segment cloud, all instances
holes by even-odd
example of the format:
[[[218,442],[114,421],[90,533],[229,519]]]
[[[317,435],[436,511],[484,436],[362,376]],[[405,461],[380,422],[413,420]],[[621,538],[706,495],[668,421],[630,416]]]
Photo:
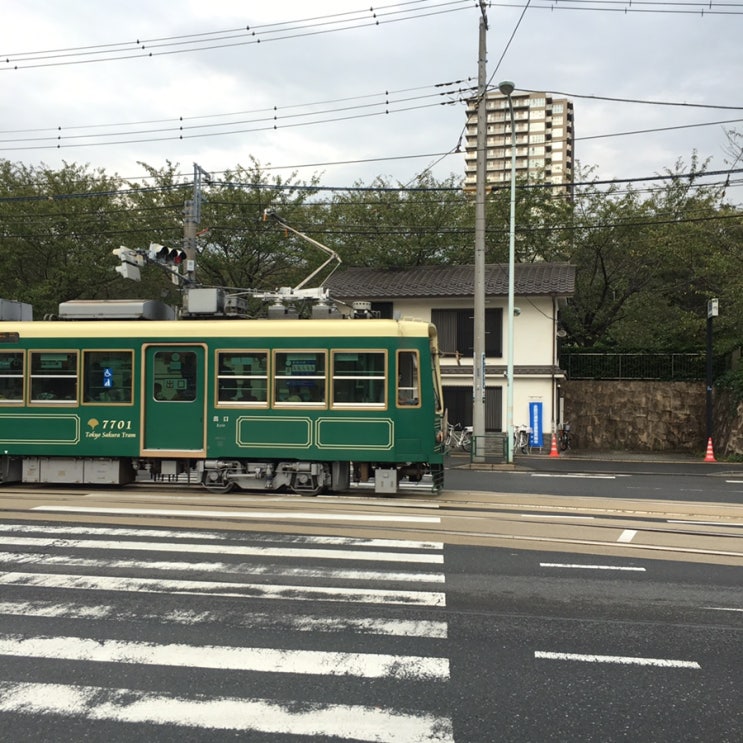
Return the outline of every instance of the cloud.
[[[465,103],[442,104],[458,96],[442,96],[442,83],[457,81],[463,90],[477,82],[479,8],[471,2],[429,2],[380,5],[376,25],[369,7],[347,2],[286,0],[276,4],[221,0],[173,4],[165,0],[111,0],[93,5],[85,0],[6,0],[0,39],[0,60],[18,52],[90,48],[89,59],[105,44],[103,57],[135,55],[135,59],[58,65],[81,58],[72,54],[35,69],[9,69],[0,63],[0,103],[4,112],[0,157],[30,163],[85,162],[125,176],[142,176],[137,160],[160,168],[167,160],[180,163],[188,175],[194,162],[213,172],[247,163],[251,155],[276,167],[315,164],[301,174],[321,173],[324,184],[346,185],[383,175],[405,183],[440,158],[433,175],[463,174],[462,156],[439,157],[455,148],[465,123]],[[496,5],[488,7],[488,78],[514,80],[518,88],[575,94],[576,156],[585,164],[598,166],[600,177],[640,177],[662,171],[695,151],[723,167],[724,129],[721,125],[603,138],[597,136],[743,117],[740,112],[600,101],[586,96],[743,106],[738,79],[742,54],[736,25],[723,16],[662,13],[629,13],[529,8],[519,23],[523,9]],[[200,39],[201,51],[161,54],[182,49]],[[145,50],[120,45],[147,39]],[[213,32],[231,30],[234,38],[218,38]]]

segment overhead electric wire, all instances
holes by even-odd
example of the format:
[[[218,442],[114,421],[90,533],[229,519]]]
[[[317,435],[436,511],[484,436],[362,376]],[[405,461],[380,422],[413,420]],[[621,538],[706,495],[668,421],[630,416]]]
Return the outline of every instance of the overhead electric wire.
[[[563,11],[602,12],[624,13],[628,15],[633,13],[648,14],[670,14],[710,16],[742,15],[743,10],[727,10],[727,8],[741,8],[740,3],[714,3],[701,1],[688,3],[680,2],[635,2],[635,0],[568,0],[567,2],[558,0],[537,0],[531,6],[536,10]],[[517,8],[523,7],[521,3],[498,2],[493,0],[492,5],[496,7]]]
[[[687,108],[707,108],[719,110],[743,110],[743,105],[734,106],[715,104],[709,104],[672,101],[604,96],[592,94],[583,94],[552,90],[547,93],[553,96],[560,96],[573,99],[580,99],[606,101],[610,102],[640,104],[646,105],[676,107]],[[548,92],[529,89],[520,88],[521,92],[536,93]]]
[[[60,148],[64,140],[64,146],[81,146],[74,143],[67,144],[68,140],[91,139],[100,139],[106,137],[157,134],[163,132],[177,132],[178,136],[168,138],[187,139],[206,136],[216,136],[270,130],[322,123],[332,123],[364,117],[368,114],[361,113],[351,116],[342,116],[296,123],[284,123],[289,120],[373,108],[383,108],[384,110],[370,112],[367,116],[376,116],[447,105],[452,105],[458,101],[441,101],[402,108],[393,108],[393,106],[430,98],[441,98],[442,92],[429,95],[409,97],[397,100],[389,96],[386,100],[373,103],[322,110],[301,114],[279,115],[278,109],[274,109],[273,116],[211,124],[173,126],[122,132],[87,134],[62,134],[62,127],[49,131],[56,131],[56,135],[6,139],[0,139],[0,143],[36,142],[57,141],[55,145],[31,144],[28,148],[10,147],[4,149],[33,149],[49,147]],[[224,132],[188,133],[194,130],[262,123],[269,124],[255,128]],[[155,137],[136,141],[159,141],[163,138]],[[100,144],[119,144],[124,142],[103,142]],[[86,146],[91,143],[82,143]]]
[[[275,41],[391,23],[471,9],[471,0],[449,0],[432,4],[427,0],[410,0],[407,2],[366,8],[323,16],[205,32],[120,42],[26,52],[0,53],[0,60],[4,59],[6,66],[0,68],[6,70],[120,60],[214,49]],[[547,3],[535,0],[531,7],[552,12],[559,10],[575,10],[632,13],[674,13],[706,15],[740,15],[743,7],[740,3],[682,2],[670,2],[642,0],[551,0]],[[524,8],[523,4],[488,1],[488,6]],[[321,27],[341,24],[356,23],[357,25],[323,28]],[[277,33],[291,34],[274,38],[268,36]],[[239,41],[231,41],[245,35],[250,37]],[[387,17],[405,15],[402,19]],[[42,62],[39,64],[22,64],[29,62]],[[43,60],[65,60],[47,62]]]
[[[186,139],[209,136],[225,136],[265,130],[344,121],[371,116],[388,115],[429,108],[435,105],[451,105],[471,98],[473,87],[469,86],[463,87],[463,83],[469,82],[472,78],[463,78],[449,83],[438,83],[433,87],[446,89],[437,91],[436,96],[451,96],[451,100],[443,101],[437,100],[435,104],[394,108],[394,105],[428,99],[431,95],[418,95],[396,100],[392,97],[398,92],[403,93],[424,90],[424,87],[412,88],[384,93],[385,100],[361,105],[301,113],[284,114],[285,111],[318,104],[305,104],[301,106],[275,107],[267,109],[260,109],[261,112],[272,112],[273,116],[255,120],[219,122],[214,124],[205,124],[183,125],[184,120],[212,119],[245,114],[241,112],[229,114],[210,114],[206,116],[156,120],[150,123],[178,121],[177,128],[173,129],[173,136],[135,139],[129,138],[112,142],[96,142],[105,145],[152,143],[172,139]],[[57,149],[90,146],[90,143],[81,143],[69,141],[93,137],[98,139],[121,136],[129,137],[146,134],[171,131],[167,127],[131,132],[100,133],[91,135],[75,134],[67,134],[67,132],[87,128],[95,128],[117,126],[109,125],[85,125],[81,127],[55,128],[24,130],[14,130],[5,133],[16,133],[54,131],[57,136],[0,140],[0,142],[53,142],[46,145],[30,145],[26,147],[5,147],[10,151],[33,149]],[[394,161],[427,157],[435,157],[437,163],[450,156],[460,152],[461,136],[456,146],[445,152],[428,154],[370,158],[284,166],[265,166],[263,170],[272,170],[308,167],[323,167],[368,162]],[[651,129],[578,137],[573,141],[578,141],[619,136],[734,123],[739,123],[739,119],[723,121],[708,122]],[[288,120],[314,117],[332,113],[369,109],[377,106],[385,107],[383,111],[346,116],[336,118],[294,122]],[[200,133],[190,133],[202,129],[232,127],[240,124],[264,122],[273,122],[273,126],[237,130]],[[351,11],[331,16],[321,16],[300,21],[288,21],[277,24],[267,24],[267,27],[281,26],[308,21],[323,21],[355,13],[376,12],[373,7],[366,11]],[[688,107],[715,108],[741,110],[743,107],[719,106],[658,101],[657,105],[674,105]],[[148,41],[163,41],[176,40],[180,43],[185,38],[200,37],[212,37],[220,32],[206,32],[183,37],[168,37]],[[366,100],[381,94],[373,94],[369,96],[356,96],[346,99],[335,99],[326,103],[340,103],[353,100]],[[654,101],[639,101],[623,99],[613,99],[596,96],[580,96],[574,93],[572,97],[582,97],[652,104]],[[508,43],[512,40],[532,0],[528,0],[523,11]],[[436,8],[462,4],[461,0],[456,2],[436,4]],[[402,4],[406,6],[420,6],[423,0]],[[565,184],[545,184],[551,188],[562,188]],[[380,6],[377,10],[384,10],[396,6]],[[139,122],[131,125],[138,125],[151,122]],[[429,165],[424,173],[434,166]],[[74,49],[58,51],[77,51]],[[113,45],[102,45],[108,47]]]
[[[0,66],[0,71],[71,65],[169,55],[198,51],[219,49],[285,40],[398,22],[465,10],[471,8],[471,0],[450,0],[432,5],[424,0],[411,0],[406,3],[374,7],[311,19],[313,23],[297,26],[287,29],[269,29],[307,23],[303,20],[253,26],[248,25],[237,34],[235,29],[212,33],[206,44],[192,40],[207,34],[198,34],[160,39],[145,39],[115,44],[122,49],[111,57],[112,45],[81,47],[74,49],[51,50],[44,52],[28,52],[0,54],[0,63],[4,57],[6,67]],[[359,23],[332,28],[313,29],[323,26],[341,23],[355,23]],[[348,15],[357,15],[358,19],[338,20],[329,20]],[[401,6],[422,5],[419,13],[415,9],[407,10]],[[241,41],[229,41],[246,34],[250,37]],[[385,18],[406,13],[411,14],[403,18]],[[286,35],[267,38],[270,34],[284,33]],[[454,5],[459,7],[442,10],[435,9]],[[189,48],[175,48],[188,44]],[[71,56],[79,57],[75,59],[64,59]],[[230,43],[214,43],[218,41],[225,41]],[[47,59],[64,61],[42,61]],[[105,57],[97,56],[103,54],[110,55]]]
[[[616,228],[639,227],[662,227],[660,226],[736,221],[742,220],[740,213],[664,218],[649,217],[645,219],[637,219],[606,221],[588,221],[572,220],[566,224],[534,225],[522,225],[519,229],[519,235],[601,230]],[[313,228],[313,234],[323,237],[340,236],[349,239],[363,237],[404,237],[413,233],[417,239],[429,232],[433,235],[450,235],[469,236],[474,234],[474,226],[465,228],[457,227],[448,228],[434,227],[429,230],[419,228],[394,227],[379,229],[379,227],[344,225],[342,230],[327,228]],[[139,234],[152,235],[153,229],[149,224],[138,228],[94,231],[95,238]],[[10,234],[3,235],[3,240],[18,239],[32,240],[47,239],[59,240],[61,235],[56,231]],[[209,233],[228,231],[238,233],[245,230],[240,225],[226,226],[216,224],[209,227]],[[508,227],[505,223],[502,227],[489,226],[485,232],[489,236],[508,234]],[[163,228],[168,231],[178,229],[177,224]],[[72,231],[67,237],[77,236],[78,232]]]
[[[34,143],[18,146],[2,146],[1,151],[16,151],[76,148],[91,146],[108,146],[126,144],[140,144],[242,134],[339,122],[404,113],[447,105],[455,105],[459,100],[441,101],[410,106],[398,105],[412,101],[441,96],[418,96],[398,101],[370,104],[359,107],[347,107],[328,111],[328,113],[370,108],[377,106],[384,107],[384,110],[306,121],[287,121],[289,119],[320,115],[324,112],[290,115],[280,122],[278,118],[257,120],[274,123],[256,127],[214,132],[190,133],[191,129],[231,126],[248,122],[229,122],[216,125],[207,125],[169,129],[144,130],[140,132],[85,135],[63,135],[14,139],[0,139],[0,143],[30,142]],[[723,120],[594,135],[589,135],[574,138],[576,142],[593,139],[632,135],[738,123],[743,119]],[[73,140],[119,136],[130,137],[137,134],[155,133],[159,131],[172,131],[171,136],[118,139],[114,141],[78,142]],[[319,163],[314,166],[352,163],[364,160]],[[444,153],[434,153],[433,157],[457,153],[456,147]],[[373,158],[373,160],[397,160],[397,157],[384,158]],[[282,166],[282,168],[303,167],[307,166]],[[37,142],[50,142],[43,145]],[[716,108],[708,105],[704,108]]]
[[[214,185],[229,188],[240,188],[271,191],[324,192],[358,193],[365,192],[383,193],[388,192],[418,192],[435,193],[439,192],[456,193],[463,191],[462,187],[392,186],[385,187],[375,186],[336,186],[258,183],[233,181],[219,181],[214,179]],[[670,173],[639,177],[565,182],[558,184],[537,182],[533,183],[517,183],[517,189],[559,189],[660,181],[676,180],[680,181],[689,180],[693,182],[703,178],[743,174],[743,168],[712,170],[707,170],[684,173]],[[165,186],[129,187],[118,190],[95,191],[61,194],[40,194],[13,196],[0,196],[0,203],[61,201],[67,199],[99,198],[109,196],[125,197],[130,194],[162,191],[185,190],[189,192],[194,184],[187,182]]]

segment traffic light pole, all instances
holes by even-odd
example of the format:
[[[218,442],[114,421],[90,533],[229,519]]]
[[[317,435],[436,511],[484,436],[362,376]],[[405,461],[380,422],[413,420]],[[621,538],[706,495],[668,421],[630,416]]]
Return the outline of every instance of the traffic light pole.
[[[197,226],[200,222],[201,214],[202,190],[202,175],[206,183],[210,182],[210,174],[194,162],[194,175],[193,198],[185,202],[184,209],[184,228],[183,249],[186,254],[185,274],[190,284],[194,282],[196,271],[196,238]]]

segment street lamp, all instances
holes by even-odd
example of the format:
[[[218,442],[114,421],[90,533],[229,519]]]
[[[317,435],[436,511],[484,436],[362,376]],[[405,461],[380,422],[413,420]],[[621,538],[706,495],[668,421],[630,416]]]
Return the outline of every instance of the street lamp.
[[[479,42],[478,73],[477,132],[475,227],[474,275],[473,280],[474,303],[473,374],[473,449],[472,460],[476,462],[484,462],[484,438],[486,423],[485,289],[485,239],[486,217],[485,211],[486,191],[486,133],[487,127],[486,104],[487,81],[486,68],[486,41],[487,21],[484,2],[481,0],[481,12]]]
[[[506,414],[507,436],[507,460],[509,464],[513,463],[514,407],[513,397],[514,367],[514,279],[515,257],[515,196],[516,160],[515,121],[513,103],[511,96],[516,86],[510,81],[503,81],[498,86],[500,91],[507,99],[510,113],[511,133],[510,209],[509,236],[508,302],[507,315],[508,341],[507,370],[507,395]]]

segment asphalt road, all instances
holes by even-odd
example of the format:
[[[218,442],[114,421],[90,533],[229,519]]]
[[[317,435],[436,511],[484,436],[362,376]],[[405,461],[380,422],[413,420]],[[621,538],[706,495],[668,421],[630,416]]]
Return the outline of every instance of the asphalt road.
[[[13,522],[0,520],[0,656],[0,730],[8,741],[227,741],[455,741],[465,743],[544,741],[709,741],[738,743],[743,737],[743,568],[623,557],[465,546],[428,541],[335,536],[328,525],[325,536],[180,528]]]
[[[491,492],[533,493],[548,493],[556,495],[653,498],[694,501],[698,500],[725,503],[743,503],[743,463],[706,462],[688,457],[666,458],[662,456],[616,454],[590,456],[563,456],[557,458],[541,455],[515,457],[514,465],[470,464],[469,455],[459,454],[448,458],[446,474],[446,488],[453,490],[473,490]]]
[[[357,741],[489,743],[536,741],[626,741],[739,743],[743,738],[743,573],[741,565],[743,466],[677,461],[524,457],[512,468],[470,470],[465,457],[451,457],[446,493],[432,499],[416,495],[397,499],[203,496],[192,490],[3,490],[0,507],[0,738],[17,743],[47,741],[275,741]],[[680,524],[667,517],[680,510],[695,517]]]
[[[714,569],[675,563],[498,550],[472,550],[447,552],[447,591],[453,659],[452,673],[463,685],[454,727],[459,741],[739,741],[743,735],[743,710],[739,701],[743,692],[743,594],[740,568]]]

